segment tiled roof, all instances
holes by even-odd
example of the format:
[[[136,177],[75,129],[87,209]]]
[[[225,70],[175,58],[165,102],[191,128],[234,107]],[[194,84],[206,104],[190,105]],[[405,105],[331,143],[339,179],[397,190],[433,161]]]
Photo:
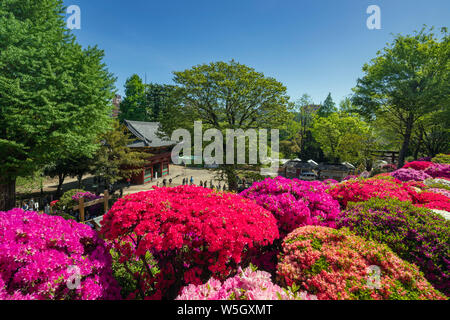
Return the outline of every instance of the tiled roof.
[[[124,120],[125,124],[129,130],[137,139],[134,143],[130,144],[129,147],[158,147],[175,145],[178,142],[172,141],[163,133],[159,130],[160,126],[160,122],[148,122],[138,121]]]

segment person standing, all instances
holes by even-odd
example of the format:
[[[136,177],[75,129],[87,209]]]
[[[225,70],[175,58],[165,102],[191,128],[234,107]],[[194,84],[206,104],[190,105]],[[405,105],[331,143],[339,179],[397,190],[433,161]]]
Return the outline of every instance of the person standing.
[[[170,178],[169,180],[169,184],[171,187],[172,183],[172,178]]]
[[[50,213],[50,205],[47,203],[44,208],[44,213],[49,215]]]
[[[190,181],[190,185],[193,185],[194,183],[193,175],[192,177],[191,175]]]
[[[163,179],[163,185],[165,188],[167,184],[167,180],[165,179]]]
[[[127,188],[130,188],[131,183],[131,179],[129,178],[127,178]]]
[[[36,201],[34,204],[34,211],[39,212],[39,201]]]

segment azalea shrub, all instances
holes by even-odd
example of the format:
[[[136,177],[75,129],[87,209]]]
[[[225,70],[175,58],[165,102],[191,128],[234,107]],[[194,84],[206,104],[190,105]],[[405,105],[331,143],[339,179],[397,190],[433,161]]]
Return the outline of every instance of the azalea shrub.
[[[397,180],[376,179],[370,178],[372,179],[363,179],[355,181],[347,181],[339,184],[328,190],[329,194],[340,203],[342,207],[346,207],[349,202],[357,202],[366,201],[373,197],[384,198],[394,198],[403,201],[413,201],[417,193],[412,187]]]
[[[183,289],[176,300],[315,300],[313,295],[312,297],[305,292],[294,292],[291,290],[284,289],[275,284],[271,280],[271,275],[263,271],[259,271],[250,266],[243,270],[240,268],[235,276],[229,278],[223,282],[212,277],[206,284],[198,285],[191,284]]]
[[[371,241],[355,235],[345,228],[339,230],[320,226],[305,226],[297,229],[288,235],[284,240],[277,271],[278,280],[282,286],[299,286],[301,290],[314,295],[320,300],[339,300],[344,299],[355,300],[376,299],[374,300],[393,299],[446,299],[444,295],[435,289],[425,278],[416,266],[399,258],[386,245]]]
[[[406,163],[403,167],[404,169],[411,168],[415,170],[422,171],[423,171],[429,167],[435,165],[430,161],[413,161]]]
[[[422,192],[417,195],[416,201],[417,205],[417,206],[421,206],[432,209],[437,209],[441,210],[450,211],[450,198],[442,194],[437,193],[433,192]]]
[[[127,269],[139,259],[143,266],[136,272],[129,272],[136,279],[137,287],[129,298],[172,299],[178,295],[181,288],[190,284],[201,285],[212,277],[222,281],[235,273],[239,266],[248,264],[253,254],[257,254],[260,247],[270,245],[279,235],[275,219],[271,213],[253,202],[236,194],[217,192],[203,187],[183,185],[171,188],[160,188],[128,195],[118,200],[104,217],[101,233],[109,240],[120,255],[119,261]]]
[[[428,179],[423,182],[427,187],[431,188],[444,189],[450,191],[450,180],[442,179]]]
[[[289,179],[282,177],[268,178],[260,182],[256,182],[249,188],[240,193],[243,196],[254,201],[259,205],[272,212],[277,220],[278,227],[281,235],[285,235],[299,226],[312,225],[319,225],[331,227],[335,227],[336,221],[339,217],[340,211],[338,202],[333,199],[326,191],[329,186],[319,181],[306,181],[295,179]]]
[[[392,172],[391,175],[395,178],[401,181],[411,181],[409,180],[416,181],[423,181],[432,177],[423,171],[416,170],[411,168],[407,169],[402,168]]]
[[[434,178],[445,178],[450,179],[450,165],[448,164],[442,164],[436,163],[426,169],[425,172],[429,175]]]
[[[51,299],[60,300],[120,299],[120,290],[116,281],[112,276],[111,265],[111,258],[108,247],[89,226],[66,220],[58,216],[51,216],[21,209],[14,209],[7,212],[0,212],[0,300],[46,300]]]
[[[426,278],[438,289],[448,295],[450,294],[450,260],[449,251],[450,223],[444,218],[428,209],[416,207],[409,202],[404,202],[393,199],[380,199],[374,198],[367,201],[349,205],[343,213],[343,218],[339,223],[339,227],[347,227],[357,235],[386,244],[401,258],[417,265],[424,273]]]
[[[428,191],[431,192],[441,194],[445,196],[450,199],[450,190],[448,189],[433,188],[429,188]]]

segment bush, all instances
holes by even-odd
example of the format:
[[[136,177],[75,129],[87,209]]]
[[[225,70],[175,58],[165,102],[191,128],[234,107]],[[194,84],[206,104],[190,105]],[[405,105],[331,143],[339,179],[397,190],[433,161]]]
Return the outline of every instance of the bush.
[[[402,168],[392,172],[391,175],[395,178],[401,181],[423,181],[430,178],[432,177],[423,171],[416,170],[411,168],[407,169]]]
[[[429,175],[434,178],[445,178],[450,179],[450,165],[446,164],[440,164],[436,163],[426,169],[425,172]]]
[[[278,279],[283,286],[291,286],[295,283],[300,289],[317,296],[319,300],[328,300],[346,299],[357,300],[374,299],[378,300],[387,299],[445,299],[444,295],[435,290],[432,286],[423,276],[416,266],[400,259],[385,245],[375,242],[366,240],[353,234],[346,228],[338,230],[319,226],[305,226],[297,229],[286,237],[283,243],[283,251],[281,255],[277,273]],[[376,281],[376,275],[371,272],[380,269],[379,281]]]
[[[450,199],[444,195],[432,192],[422,192],[417,195],[416,202],[417,206],[421,206],[432,209],[437,209],[441,210],[450,211]]]
[[[433,165],[433,163],[429,161],[414,161],[406,163],[403,167],[404,169],[411,168],[415,170],[423,171],[429,167]]]
[[[145,267],[136,272],[130,272],[139,284],[134,293],[139,298],[150,298],[155,299],[166,298],[171,299],[176,297],[183,286],[190,284],[202,284],[212,277],[222,280],[236,272],[239,265],[246,265],[257,248],[270,244],[279,236],[275,219],[272,214],[254,203],[235,194],[218,192],[197,186],[181,186],[172,188],[156,188],[152,190],[128,195],[116,202],[104,217],[102,231],[105,237],[111,241],[114,247],[120,254],[119,262],[127,265],[140,259]],[[150,265],[146,259],[148,252],[152,255],[156,265]],[[156,267],[160,272],[154,273]]]
[[[450,293],[448,285],[450,279],[449,266],[449,248],[448,244],[450,232],[450,223],[440,216],[425,208],[419,208],[408,202],[403,202],[392,199],[383,200],[374,198],[366,202],[351,205],[344,213],[344,218],[339,222],[339,227],[347,227],[360,236],[386,244],[401,258],[419,266],[427,278],[435,287],[448,295]]]
[[[439,154],[435,156],[431,161],[435,163],[446,164],[450,164],[450,154]]]
[[[206,284],[200,285],[190,285],[184,288],[175,300],[291,300],[295,299],[306,300],[314,299],[304,292],[299,292],[294,295],[292,291],[284,290],[277,285],[272,283],[269,273],[262,271],[257,271],[250,266],[244,270],[239,269],[237,274],[233,277],[228,279],[224,282],[211,278]]]
[[[318,225],[334,227],[340,213],[339,204],[325,191],[330,186],[318,181],[304,181],[296,179],[291,180],[283,177],[277,177],[273,179],[268,178],[261,182],[254,183],[251,187],[241,192],[242,196],[253,200],[259,205],[272,212],[277,220],[278,227],[281,235],[285,235],[299,226],[310,225]]]
[[[81,189],[73,189],[66,191],[60,198],[58,202],[56,202],[55,207],[55,208],[59,210],[63,210],[68,209],[79,204],[72,198],[78,193],[82,193],[87,192]]]
[[[59,300],[66,299],[86,300],[103,299],[115,299],[120,298],[120,290],[111,274],[111,257],[105,244],[90,227],[55,216],[51,216],[21,209],[14,209],[7,212],[0,212],[0,299],[14,300],[19,299]],[[70,282],[76,277],[77,267],[80,275],[80,284],[78,289],[70,289],[66,282]]]
[[[427,179],[429,180],[425,180],[424,183],[427,187],[432,188],[442,189],[450,191],[450,181],[443,179]]]
[[[450,199],[450,190],[448,189],[432,188],[428,189],[429,193],[430,192],[441,194],[445,196]]]
[[[397,180],[372,179],[362,179],[355,181],[348,181],[341,183],[330,189],[328,191],[331,196],[340,203],[342,207],[346,207],[348,202],[357,202],[366,201],[373,197],[384,198],[395,198],[404,201],[411,201],[415,199],[417,192],[405,183],[402,183]]]

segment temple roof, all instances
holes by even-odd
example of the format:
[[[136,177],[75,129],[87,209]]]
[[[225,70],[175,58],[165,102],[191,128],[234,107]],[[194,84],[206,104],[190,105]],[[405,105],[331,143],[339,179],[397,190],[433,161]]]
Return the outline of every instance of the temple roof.
[[[169,139],[166,134],[160,131],[160,122],[148,122],[138,121],[124,120],[124,123],[131,133],[136,137],[136,141],[127,146],[134,148],[139,147],[158,147],[171,146],[176,144],[177,142]]]

